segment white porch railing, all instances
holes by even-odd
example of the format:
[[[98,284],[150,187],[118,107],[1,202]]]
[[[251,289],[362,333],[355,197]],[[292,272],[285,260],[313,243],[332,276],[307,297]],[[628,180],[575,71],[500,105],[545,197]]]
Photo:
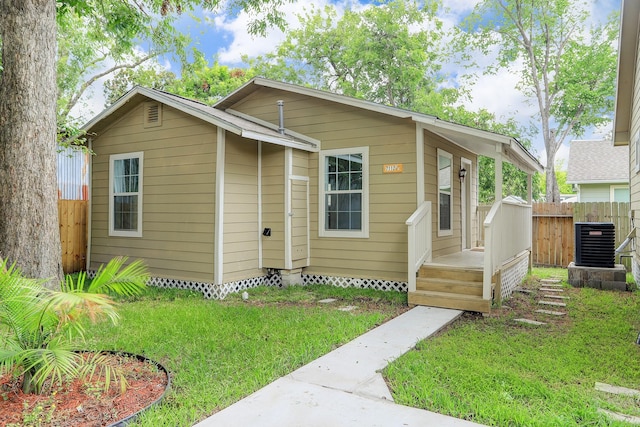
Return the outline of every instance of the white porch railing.
[[[491,299],[491,282],[493,274],[506,262],[514,258],[525,250],[530,250],[532,246],[532,206],[530,205],[501,200],[494,203],[484,222],[484,244],[483,299],[487,300]]]
[[[406,222],[408,229],[408,288],[409,292],[416,292],[416,274],[422,264],[427,261],[430,261],[432,256],[432,244],[431,240],[432,226],[432,213],[431,202],[424,201],[409,218]]]

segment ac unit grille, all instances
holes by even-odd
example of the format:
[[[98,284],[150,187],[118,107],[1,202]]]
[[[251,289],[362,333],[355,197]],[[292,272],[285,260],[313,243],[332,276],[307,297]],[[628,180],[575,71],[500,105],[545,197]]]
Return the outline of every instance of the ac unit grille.
[[[615,264],[615,228],[613,223],[579,222],[575,224],[575,266],[581,266],[594,267],[613,268]]]

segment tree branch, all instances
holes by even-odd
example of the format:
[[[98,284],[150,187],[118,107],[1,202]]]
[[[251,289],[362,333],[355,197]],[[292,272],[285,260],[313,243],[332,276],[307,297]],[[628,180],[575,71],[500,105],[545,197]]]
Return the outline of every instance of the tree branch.
[[[120,69],[129,68],[135,68],[158,54],[150,54],[142,57],[133,63],[116,65],[104,71],[93,76],[82,84],[80,88],[76,91],[63,110],[62,109],[61,115],[66,118],[71,110],[77,103],[86,90],[99,79]]]

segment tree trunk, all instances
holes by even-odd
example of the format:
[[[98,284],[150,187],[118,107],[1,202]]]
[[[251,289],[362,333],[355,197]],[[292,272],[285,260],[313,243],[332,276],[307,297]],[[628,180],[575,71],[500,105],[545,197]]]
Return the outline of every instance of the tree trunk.
[[[555,156],[555,152],[551,153],[547,147],[547,165],[545,169],[546,181],[546,202],[553,203],[558,203],[561,201],[554,166]]]
[[[56,81],[56,0],[0,0],[0,38],[2,42],[2,73],[0,77],[0,257],[16,263],[27,277],[54,279],[49,282],[54,287],[62,277],[61,256],[57,202]]]

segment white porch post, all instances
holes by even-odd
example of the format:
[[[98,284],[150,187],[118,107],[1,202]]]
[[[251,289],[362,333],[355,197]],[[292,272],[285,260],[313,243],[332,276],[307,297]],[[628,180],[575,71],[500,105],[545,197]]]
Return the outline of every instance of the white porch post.
[[[416,189],[417,203],[416,207],[419,207],[425,200],[425,187],[424,164],[424,128],[418,123],[416,123]]]
[[[495,158],[495,201],[502,200],[503,196],[503,182],[502,153],[502,149],[501,144],[496,144],[496,152],[498,153]]]
[[[214,283],[218,285],[222,284],[224,277],[223,273],[224,257],[224,198],[225,152],[225,130],[218,126],[217,133],[216,172],[216,200],[215,209],[214,266]]]

